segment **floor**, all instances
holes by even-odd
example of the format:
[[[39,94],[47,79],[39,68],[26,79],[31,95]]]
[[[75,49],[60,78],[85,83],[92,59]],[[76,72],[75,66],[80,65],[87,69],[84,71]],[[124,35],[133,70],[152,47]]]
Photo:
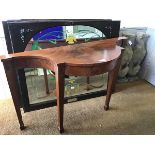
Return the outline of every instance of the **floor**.
[[[65,105],[64,121],[65,135],[114,135],[150,135],[155,134],[155,87],[144,81],[136,81],[134,82],[117,84],[117,92],[112,96],[109,111],[104,111],[103,107],[105,99],[105,96],[77,102],[71,103]],[[13,105],[11,100],[0,101],[0,134],[3,135],[55,135],[59,134],[57,127],[57,118],[56,107],[49,108],[31,112],[27,113],[23,113],[23,118],[24,122],[27,127],[24,131],[20,131],[17,120]]]

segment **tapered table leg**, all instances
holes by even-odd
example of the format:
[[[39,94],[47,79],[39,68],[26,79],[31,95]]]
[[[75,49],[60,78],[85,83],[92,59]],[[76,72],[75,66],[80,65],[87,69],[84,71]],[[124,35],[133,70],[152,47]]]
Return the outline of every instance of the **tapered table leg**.
[[[107,111],[109,108],[109,104],[112,93],[115,91],[115,87],[117,79],[119,69],[121,60],[121,57],[117,60],[116,65],[113,70],[112,70],[108,73],[108,77],[107,90],[106,101],[105,102],[104,109]]]
[[[48,81],[47,70],[45,69],[43,69],[44,75],[45,84],[46,90],[46,94],[49,94],[49,88]]]
[[[21,131],[22,130],[25,129],[24,122],[23,124],[22,116],[20,108],[20,101],[21,103],[20,97],[20,93],[18,84],[17,80],[18,81],[17,77],[16,70],[14,67],[12,62],[10,61],[8,61],[4,62],[6,61],[3,62],[4,66],[7,79],[10,89],[12,96],[13,101],[16,112],[20,126]]]
[[[85,77],[87,78],[87,88],[86,88],[88,92],[90,89],[90,77],[89,76]]]
[[[63,123],[64,107],[64,84],[65,72],[65,68],[64,64],[58,64],[55,70],[56,84],[56,90],[57,100],[57,104],[58,120],[58,126],[60,133],[63,133],[64,132]]]

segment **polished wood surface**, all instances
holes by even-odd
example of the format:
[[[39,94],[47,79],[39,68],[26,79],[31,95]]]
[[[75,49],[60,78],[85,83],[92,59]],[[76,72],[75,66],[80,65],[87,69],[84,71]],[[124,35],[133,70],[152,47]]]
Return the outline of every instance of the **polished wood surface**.
[[[114,38],[110,39],[102,40],[72,45],[64,46],[33,51],[34,52],[24,52],[6,55],[0,57],[0,58],[3,63],[10,88],[15,106],[16,111],[20,125],[20,128],[23,130],[24,126],[20,112],[19,101],[20,103],[18,85],[16,79],[17,79],[16,74],[16,69],[26,68],[30,68],[34,67],[39,68],[49,69],[55,72],[56,80],[56,90],[57,100],[58,122],[58,127],[61,134],[64,130],[63,125],[64,101],[64,81],[65,75],[82,76],[91,76],[101,74],[108,72],[109,74],[108,78],[107,93],[104,109],[107,110],[109,109],[109,104],[112,92],[114,89],[117,76],[121,59],[121,52],[123,48],[117,45],[122,38]]]
[[[32,52],[27,51],[23,52],[6,55],[3,59],[4,61],[4,58],[8,59],[8,58],[27,57],[34,57],[39,58],[41,57],[51,61],[56,64],[63,63],[65,63],[71,65],[85,65],[92,65],[98,63],[107,62],[117,58],[121,53],[120,49],[122,48],[116,45],[118,39],[116,38],[113,39],[111,39],[96,41],[85,43],[78,44],[74,45],[63,46],[52,48],[45,49],[41,50],[37,50]]]

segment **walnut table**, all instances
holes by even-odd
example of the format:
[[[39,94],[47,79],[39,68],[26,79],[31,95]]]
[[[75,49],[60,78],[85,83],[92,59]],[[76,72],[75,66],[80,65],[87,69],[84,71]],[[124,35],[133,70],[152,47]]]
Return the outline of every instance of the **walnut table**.
[[[104,109],[107,110],[109,109],[109,104],[112,92],[114,88],[120,64],[121,55],[123,48],[117,45],[119,38],[110,39],[95,41],[73,45],[64,46],[46,49],[33,51],[34,52],[24,52],[6,55],[0,57],[0,58],[3,63],[7,78],[14,104],[21,130],[25,128],[24,124],[22,120],[22,117],[20,109],[20,92],[18,84],[18,79],[16,75],[18,69],[25,68],[41,68],[48,69],[55,72],[56,80],[57,109],[58,115],[58,127],[61,134],[64,130],[63,126],[64,100],[64,79],[65,75],[72,76],[91,76],[101,74],[108,72],[108,76],[107,93]]]

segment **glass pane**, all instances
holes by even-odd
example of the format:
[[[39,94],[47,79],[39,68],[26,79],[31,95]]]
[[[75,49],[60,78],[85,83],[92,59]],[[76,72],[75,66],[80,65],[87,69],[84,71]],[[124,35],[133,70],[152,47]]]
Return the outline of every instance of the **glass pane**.
[[[54,99],[56,98],[55,93],[55,77],[47,71],[48,77],[47,75],[48,79],[48,85],[49,93],[46,92],[46,86],[44,77],[44,73],[42,68],[32,68],[34,69],[30,69],[25,72],[27,85],[28,89],[28,93],[30,102],[30,104],[34,104],[35,103],[44,101]]]
[[[73,27],[74,31],[74,35],[77,37],[75,38],[81,38],[79,39],[83,38],[81,39],[86,39],[86,38],[91,40],[93,38],[105,38],[105,35],[99,30],[98,30],[95,28],[89,26],[85,26],[79,25],[77,26],[75,26]]]
[[[39,68],[34,68],[36,69],[30,69],[25,72],[27,85],[28,89],[28,93],[30,102],[30,104],[33,104],[39,102],[56,99],[55,82],[55,78],[52,72],[51,74],[50,71],[47,71],[48,77],[48,81],[49,93],[46,92],[46,87],[44,77],[43,69]],[[101,74],[103,75],[91,76],[90,79],[90,83],[91,84],[87,85],[87,77],[78,77],[70,76],[69,78],[65,78],[65,96],[72,96],[80,94],[82,94],[90,92],[94,92],[100,90],[106,89],[107,81],[107,74]]]

